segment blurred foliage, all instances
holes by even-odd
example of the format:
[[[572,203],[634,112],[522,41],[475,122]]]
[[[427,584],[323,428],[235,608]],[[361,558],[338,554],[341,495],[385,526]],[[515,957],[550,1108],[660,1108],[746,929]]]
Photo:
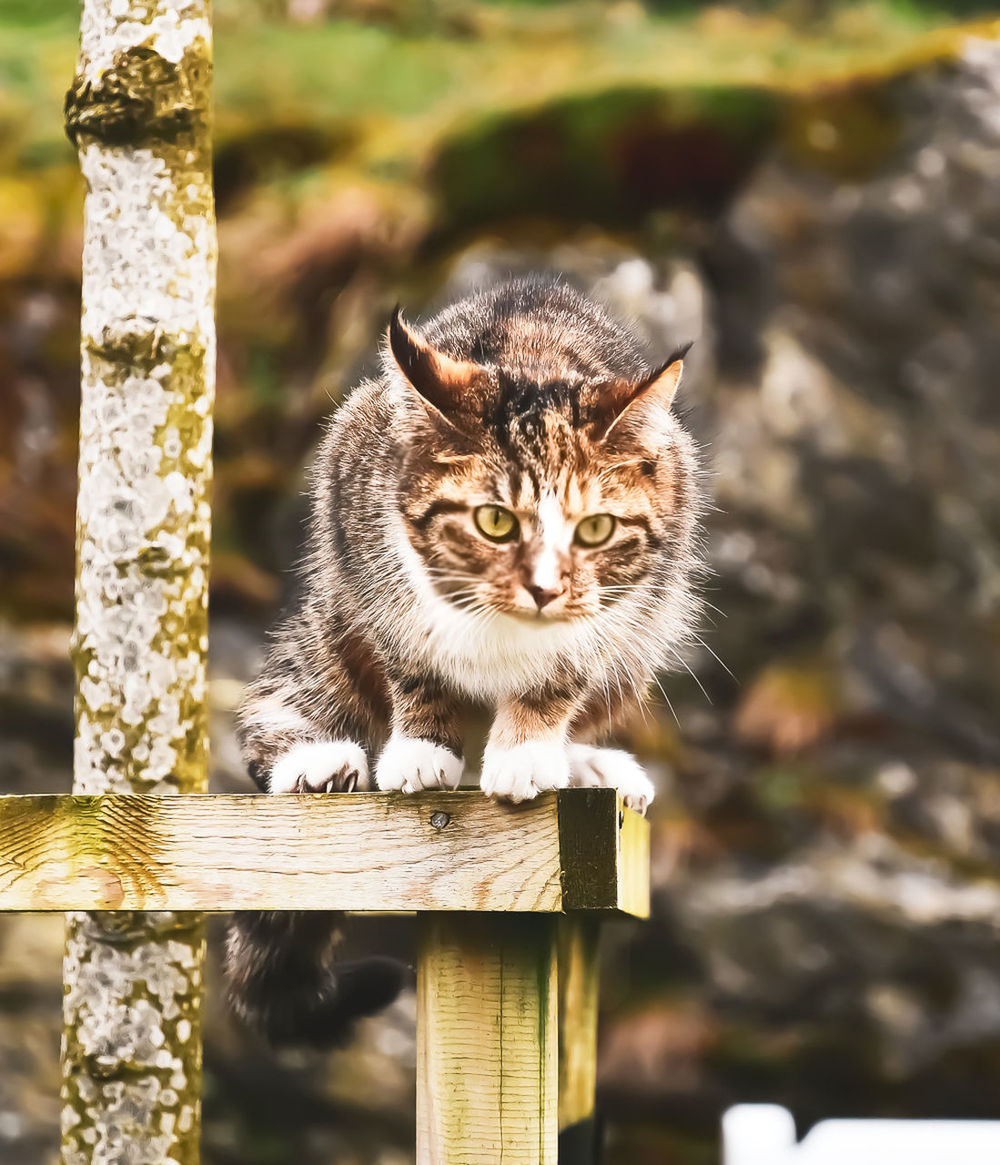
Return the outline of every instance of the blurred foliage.
[[[260,119],[314,125],[347,118],[353,139],[390,135],[381,149],[394,155],[426,150],[426,140],[456,116],[467,118],[506,107],[528,106],[574,93],[599,92],[616,85],[684,89],[693,86],[809,86],[847,74],[898,67],[900,55],[940,51],[941,45],[926,35],[941,26],[940,7],[876,2],[865,5],[829,5],[828,19],[816,26],[763,12],[755,16],[735,9],[692,5],[660,14],[635,4],[464,4],[440,11],[436,5],[398,5],[414,23],[403,28],[390,19],[366,22],[340,17],[337,4],[323,22],[266,18],[282,4],[241,4],[221,11],[216,34],[216,91],[221,141]],[[0,122],[5,156],[23,166],[38,167],[69,153],[61,138],[61,104],[74,59],[77,6],[72,0],[6,0],[0,15]]]
[[[221,5],[217,31],[216,185],[223,225],[218,503],[215,545],[218,586],[257,603],[275,594],[263,573],[280,562],[251,545],[261,501],[287,492],[288,476],[328,403],[329,384],[359,362],[384,304],[363,301],[390,270],[421,298],[455,247],[485,230],[519,227],[538,240],[588,223],[628,235],[652,225],[669,239],[678,213],[704,215],[722,208],[776,137],[808,163],[844,176],[861,177],[891,150],[899,130],[876,80],[950,54],[971,30],[942,25],[939,9],[899,4],[833,5],[824,15],[771,5],[754,12],[690,5],[668,12],[635,4],[308,4],[275,3]],[[70,562],[72,478],[66,453],[74,444],[72,363],[74,314],[68,292],[76,282],[82,189],[73,154],[61,128],[61,102],[74,59],[77,6],[72,0],[6,1],[0,13],[0,296],[16,338],[0,351],[0,364],[24,364],[36,325],[18,319],[18,305],[56,314],[26,364],[49,384],[45,425],[54,426],[52,458],[38,462],[36,487],[0,506],[0,556],[11,563],[15,583],[1,598],[7,609],[68,612]],[[0,468],[12,473],[25,402],[10,398],[0,443]]]

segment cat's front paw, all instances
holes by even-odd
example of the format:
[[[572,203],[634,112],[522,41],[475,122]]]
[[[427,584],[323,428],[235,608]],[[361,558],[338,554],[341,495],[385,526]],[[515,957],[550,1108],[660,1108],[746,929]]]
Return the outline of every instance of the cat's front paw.
[[[403,737],[390,738],[377,764],[375,778],[379,790],[411,793],[429,789],[456,789],[461,781],[464,765],[463,759],[447,748],[426,739]]]
[[[644,814],[655,795],[655,788],[635,758],[623,750],[598,748],[582,744],[571,744],[568,748],[568,753],[571,776],[570,784],[574,787],[609,787],[618,790],[626,806]]]
[[[269,793],[352,792],[369,788],[368,764],[365,752],[358,744],[348,741],[324,741],[299,744],[278,758],[270,772]]]
[[[570,779],[570,770],[565,746],[561,742],[529,741],[510,748],[487,747],[484,754],[480,785],[483,792],[490,796],[517,802],[532,799],[542,792],[566,788]]]

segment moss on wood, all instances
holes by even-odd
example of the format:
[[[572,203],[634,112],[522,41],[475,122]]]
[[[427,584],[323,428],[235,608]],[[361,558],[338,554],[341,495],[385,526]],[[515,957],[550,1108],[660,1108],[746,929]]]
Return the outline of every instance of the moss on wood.
[[[143,145],[152,142],[173,141],[191,132],[206,113],[198,107],[189,79],[189,72],[163,57],[149,46],[141,45],[116,54],[112,68],[103,73],[97,85],[78,74],[67,93],[65,104],[65,128],[70,140],[76,144],[81,134],[86,134],[110,145]]]

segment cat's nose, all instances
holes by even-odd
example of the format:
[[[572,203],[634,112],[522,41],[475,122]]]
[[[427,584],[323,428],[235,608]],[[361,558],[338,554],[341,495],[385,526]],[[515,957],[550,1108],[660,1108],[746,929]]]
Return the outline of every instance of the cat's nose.
[[[542,609],[551,602],[561,596],[564,592],[565,587],[546,587],[530,584],[525,587],[531,595],[538,609]]]

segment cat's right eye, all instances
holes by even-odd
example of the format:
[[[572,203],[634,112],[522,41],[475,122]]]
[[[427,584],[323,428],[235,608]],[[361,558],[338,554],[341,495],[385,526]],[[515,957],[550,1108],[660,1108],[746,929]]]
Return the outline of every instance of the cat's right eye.
[[[518,536],[520,531],[519,522],[515,515],[505,508],[497,505],[488,504],[477,507],[473,513],[473,519],[478,531],[491,541],[500,543],[514,541]]]

